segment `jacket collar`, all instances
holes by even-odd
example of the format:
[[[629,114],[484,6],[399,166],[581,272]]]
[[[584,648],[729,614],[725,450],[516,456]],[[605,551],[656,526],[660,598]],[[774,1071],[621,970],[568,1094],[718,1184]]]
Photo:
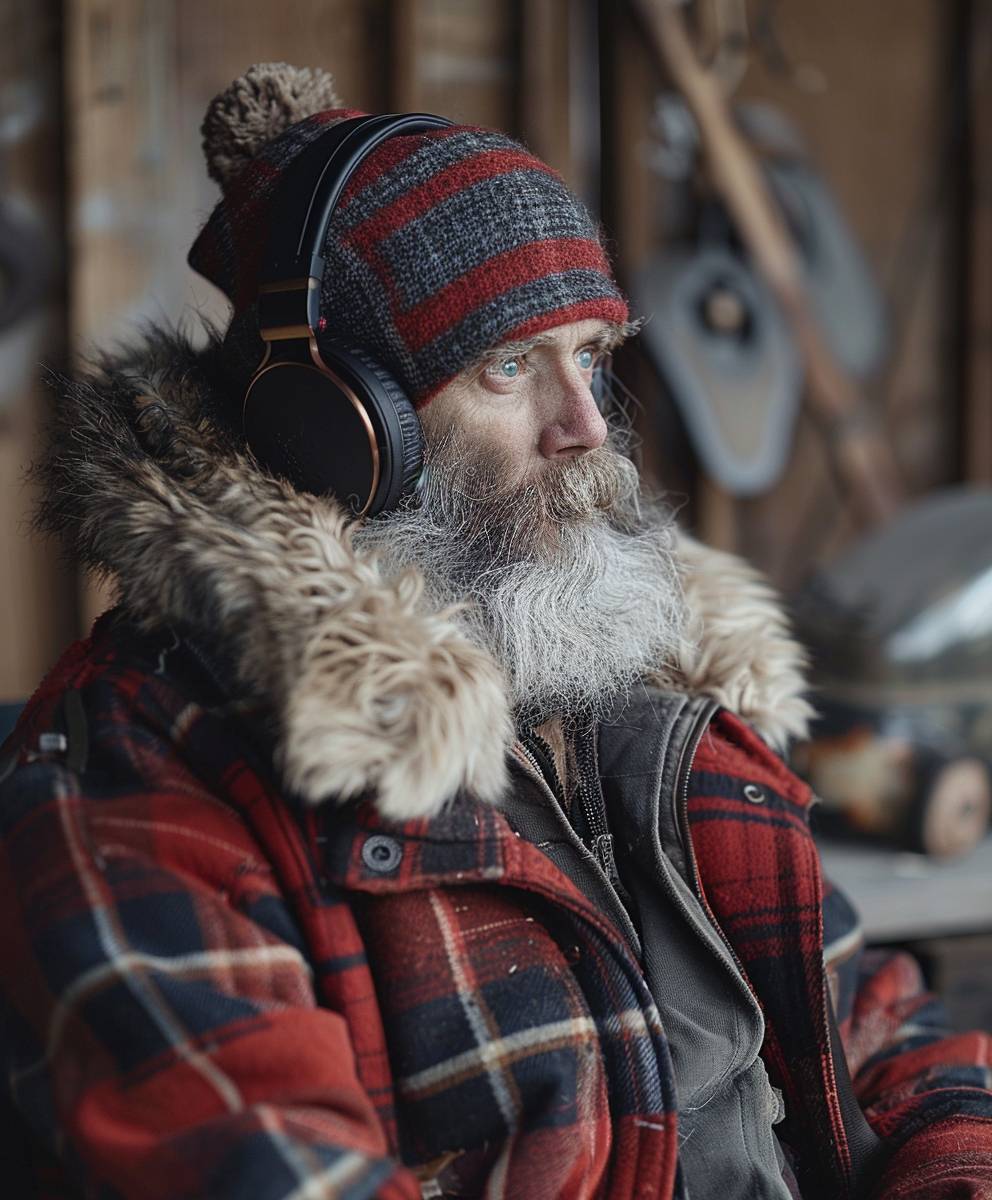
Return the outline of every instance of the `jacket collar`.
[[[177,625],[229,663],[237,687],[265,703],[277,731],[277,764],[288,787],[312,803],[373,793],[378,814],[395,821],[435,817],[461,788],[485,803],[497,803],[508,783],[506,753],[515,735],[501,671],[491,657],[470,643],[444,613],[430,610],[416,575],[390,578],[352,548],[345,512],[332,499],[302,494],[263,473],[212,417],[221,403],[208,371],[215,343],[198,351],[185,336],[153,330],[137,350],[98,363],[86,377],[63,381],[49,450],[35,473],[45,489],[38,525],[59,532],[85,564],[112,577],[124,609],[145,629]],[[650,681],[670,688],[708,693],[777,743],[804,731],[810,710],[802,696],[801,653],[789,636],[779,607],[764,583],[739,561],[683,538],[684,585],[691,613],[691,641],[679,661],[660,665]]]

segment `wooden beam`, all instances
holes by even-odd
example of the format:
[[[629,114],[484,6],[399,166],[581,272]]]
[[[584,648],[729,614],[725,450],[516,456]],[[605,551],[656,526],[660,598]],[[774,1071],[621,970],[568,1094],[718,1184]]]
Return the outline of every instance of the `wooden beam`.
[[[422,107],[418,70],[419,0],[389,0],[388,7],[387,71],[388,83],[389,107],[392,112],[405,112],[420,111]]]
[[[523,0],[518,7],[520,59],[519,70],[518,133],[536,155],[560,172],[570,185],[575,186],[571,149],[569,99],[570,73],[571,0]]]
[[[0,703],[16,703],[28,697],[72,634],[75,605],[71,578],[55,544],[29,536],[30,520],[39,495],[24,479],[28,465],[40,454],[43,424],[52,398],[39,377],[38,362],[61,368],[65,357],[64,266],[61,151],[61,59],[59,5],[52,0],[17,0],[0,13],[0,70],[7,88],[4,115],[7,135],[3,148],[3,197],[0,218],[7,226],[5,235],[33,248],[35,270],[51,269],[42,294],[26,299],[25,308],[0,333],[0,632]],[[3,279],[5,293],[11,288],[11,278]]]
[[[968,264],[964,377],[964,466],[966,479],[971,483],[992,484],[992,8],[986,2],[971,5],[969,89],[968,103],[970,132],[969,162],[970,178],[968,245]]]

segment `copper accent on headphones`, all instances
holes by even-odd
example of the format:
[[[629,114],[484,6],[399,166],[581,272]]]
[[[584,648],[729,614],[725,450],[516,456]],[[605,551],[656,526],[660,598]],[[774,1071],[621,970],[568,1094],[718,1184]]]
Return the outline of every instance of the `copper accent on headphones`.
[[[303,276],[290,279],[276,281],[260,284],[258,290],[259,296],[297,292],[308,293],[320,288],[320,280],[313,276]],[[306,322],[297,322],[275,325],[266,325],[260,322],[260,337],[267,342],[309,338],[314,332]],[[260,304],[260,313],[264,311],[265,306]]]
[[[362,508],[356,515],[360,517],[366,514],[378,489],[380,474],[380,454],[374,428],[365,407],[359,400],[354,391],[346,384],[328,367],[322,358],[315,337],[311,335],[309,339],[310,355],[317,369],[330,378],[346,396],[359,417],[366,432],[372,460],[372,477],[367,498]]]
[[[313,332],[307,324],[275,326],[260,329],[260,336],[267,342],[309,338]]]
[[[296,278],[260,284],[258,288],[259,293],[271,293],[300,290],[308,290],[312,283],[316,283],[313,277],[304,276]]]

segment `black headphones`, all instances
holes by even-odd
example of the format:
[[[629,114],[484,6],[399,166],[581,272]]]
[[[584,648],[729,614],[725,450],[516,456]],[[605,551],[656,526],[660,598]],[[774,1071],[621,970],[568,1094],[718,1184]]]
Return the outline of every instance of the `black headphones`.
[[[453,123],[430,113],[357,117],[338,122],[287,165],[273,201],[270,235],[261,270],[258,299],[259,327],[267,350],[248,387],[243,404],[243,429],[248,447],[260,463],[301,490],[318,494],[332,493],[356,515],[369,516],[392,509],[415,488],[423,467],[423,434],[413,404],[390,373],[359,347],[345,345],[320,328],[319,307],[325,265],[321,253],[331,218],[348,182],[365,157],[389,137],[446,128]]]

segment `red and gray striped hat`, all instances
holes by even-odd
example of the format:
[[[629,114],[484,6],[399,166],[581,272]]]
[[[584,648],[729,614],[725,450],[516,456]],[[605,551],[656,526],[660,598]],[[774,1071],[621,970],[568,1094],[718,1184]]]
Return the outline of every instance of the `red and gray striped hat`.
[[[423,405],[451,379],[494,347],[566,323],[592,317],[622,324],[628,317],[627,303],[615,283],[594,221],[558,175],[506,134],[477,127],[455,126],[436,131],[392,138],[371,153],[350,182],[332,219],[324,249],[326,267],[320,311],[334,335],[370,351],[394,374],[417,405]],[[291,160],[334,122],[360,113],[340,107],[328,75],[278,64],[257,64],[210,104],[202,130],[209,171],[224,193],[189,253],[190,265],[226,293],[234,308],[233,330],[251,325],[271,202],[281,174]]]

